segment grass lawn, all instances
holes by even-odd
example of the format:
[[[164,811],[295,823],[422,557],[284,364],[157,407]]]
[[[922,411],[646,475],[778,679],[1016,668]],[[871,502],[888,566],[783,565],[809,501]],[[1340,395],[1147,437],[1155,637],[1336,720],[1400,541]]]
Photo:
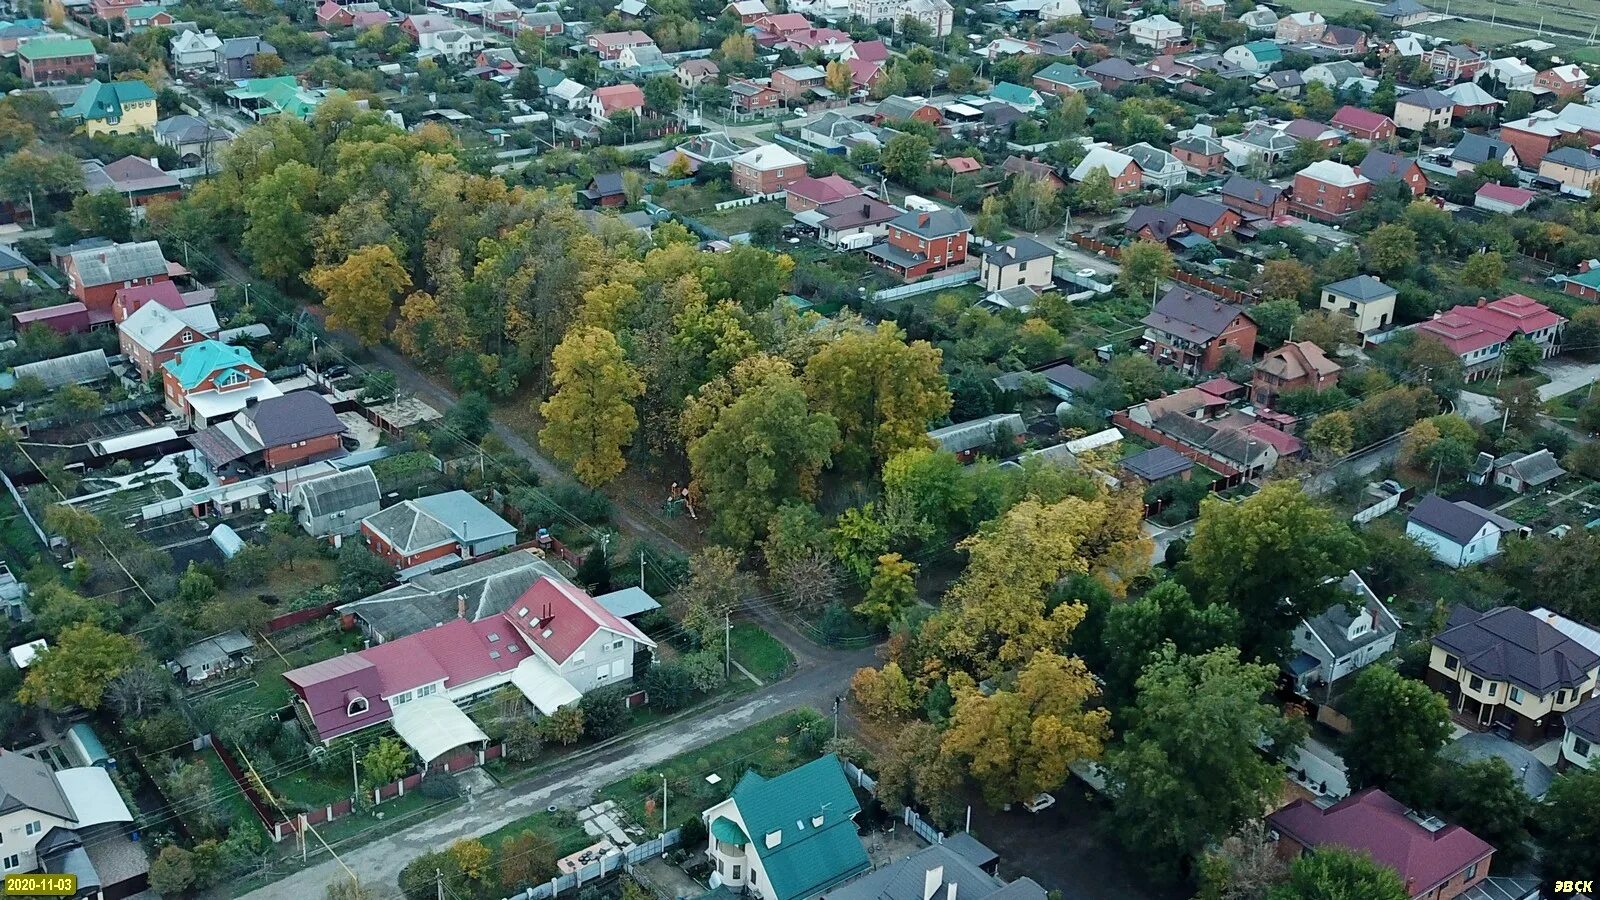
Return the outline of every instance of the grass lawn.
[[[542,810],[516,820],[484,836],[480,840],[492,850],[497,850],[504,843],[525,831],[529,831],[554,844],[558,858],[583,849],[595,842],[584,831],[570,812],[550,813]]]
[[[731,236],[749,232],[759,223],[769,220],[775,220],[781,225],[789,222],[790,216],[780,202],[766,202],[720,210],[711,209],[693,214],[693,217],[708,226]]]
[[[1585,386],[1546,401],[1543,405],[1544,412],[1554,418],[1570,422],[1575,421],[1580,408],[1588,397],[1590,387]]]
[[[205,762],[210,772],[213,799],[225,808],[230,818],[230,829],[245,828],[259,828],[265,835],[265,828],[256,812],[214,752],[209,749],[201,752],[197,758]],[[186,802],[186,798],[169,798],[173,804],[180,806]]]
[[[28,568],[32,560],[42,548],[37,535],[28,523],[21,510],[8,492],[0,491],[0,552],[16,574],[20,574]]]
[[[283,659],[265,644],[257,647],[255,666],[240,678],[190,698],[200,704],[223,704],[242,716],[278,710],[289,703],[289,688],[281,676],[284,671],[332,657],[345,650],[362,648],[358,633],[331,632],[307,644],[292,648],[279,644]],[[273,637],[275,643],[282,641],[290,632]]]
[[[663,773],[667,778],[669,822],[680,821],[726,798],[740,777],[750,768],[770,778],[809,760],[797,750],[793,738],[804,719],[801,711],[793,711],[750,727],[706,746],[673,758],[647,772],[641,772],[601,788],[595,798],[614,801],[638,822],[653,830],[652,821],[659,822],[659,810],[647,818],[644,811],[646,800],[660,802]],[[706,777],[714,773],[721,779],[717,784],[708,784]]]
[[[772,682],[782,677],[794,663],[793,655],[784,645],[764,629],[754,623],[739,623],[732,626],[730,637],[732,658],[763,681]]]
[[[245,586],[232,586],[219,593],[219,600],[240,599],[262,595],[287,600],[294,598],[313,588],[335,582],[338,577],[336,561],[318,556],[311,556],[295,560],[292,569],[275,567],[268,572],[266,580],[260,584]]]

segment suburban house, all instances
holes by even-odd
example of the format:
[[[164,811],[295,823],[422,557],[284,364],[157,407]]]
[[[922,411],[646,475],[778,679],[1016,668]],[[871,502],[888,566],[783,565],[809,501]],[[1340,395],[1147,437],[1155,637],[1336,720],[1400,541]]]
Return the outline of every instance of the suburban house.
[[[824,70],[815,66],[803,65],[777,69],[772,72],[770,82],[771,86],[784,100],[792,100],[800,98],[809,92],[820,88],[825,89],[826,75]]]
[[[347,536],[358,532],[362,520],[380,511],[382,499],[381,489],[371,466],[362,466],[296,482],[289,492],[288,505],[302,529],[313,537]]]
[[[515,528],[466,491],[457,490],[400,502],[362,520],[360,530],[370,550],[402,570],[441,560],[449,562],[480,556],[515,545],[517,533]]]
[[[1472,79],[1487,66],[1489,59],[1487,55],[1473,47],[1458,42],[1431,48],[1423,54],[1424,60],[1432,67],[1438,79],[1446,83]]]
[[[1149,81],[1155,80],[1157,76],[1147,70],[1120,57],[1110,56],[1089,66],[1084,71],[1100,85],[1103,90],[1113,92]]]
[[[1305,695],[1314,684],[1328,686],[1391,652],[1402,627],[1399,621],[1353,569],[1340,581],[1341,585],[1355,600],[1355,604],[1337,603],[1317,616],[1301,620],[1293,634],[1293,648],[1298,654],[1288,665],[1289,672],[1295,678],[1297,691]]]
[[[1457,306],[1415,326],[1416,331],[1437,337],[1460,358],[1469,380],[1485,377],[1495,368],[1506,345],[1518,335],[1524,336],[1540,347],[1542,358],[1548,358],[1559,352],[1559,337],[1566,320],[1542,304],[1523,295],[1515,294],[1493,301],[1480,298],[1477,304]]]
[[[450,751],[488,739],[455,703],[510,685],[520,691],[543,716],[578,701],[585,692],[632,680],[635,650],[654,648],[655,643],[627,621],[613,615],[582,590],[558,580],[542,576],[502,613],[474,622],[462,616],[405,637],[285,672],[283,676],[295,694],[295,710],[307,732],[323,742],[385,722],[428,763]]]
[[[655,42],[649,35],[641,31],[631,30],[632,31],[590,33],[585,39],[585,45],[597,54],[603,60],[615,60],[620,58],[623,49],[648,45],[653,46]]]
[[[1274,32],[1274,39],[1289,44],[1304,43],[1316,43],[1327,28],[1326,18],[1320,13],[1312,11],[1292,13],[1277,20]]]
[[[1270,219],[1287,214],[1289,204],[1286,190],[1234,174],[1220,189],[1220,198],[1224,204],[1238,211],[1247,219]]]
[[[1251,397],[1254,403],[1272,408],[1282,394],[1299,391],[1322,392],[1337,385],[1343,367],[1327,357],[1318,345],[1305,341],[1290,341],[1266,353],[1253,369]]]
[[[1243,223],[1243,218],[1236,210],[1210,199],[1186,194],[1178,197],[1167,207],[1167,211],[1178,218],[1192,233],[1213,241],[1233,232]]]
[[[1442,93],[1454,103],[1453,116],[1458,119],[1479,115],[1494,117],[1504,102],[1474,82],[1463,82],[1445,89]]]
[[[1414,197],[1420,197],[1426,192],[1429,182],[1417,160],[1376,149],[1368,151],[1354,171],[1376,184],[1398,182],[1405,185]]]
[[[1454,115],[1455,103],[1450,97],[1435,89],[1430,88],[1403,95],[1396,100],[1393,122],[1396,128],[1417,132],[1424,131],[1430,128],[1449,128]]]
[[[1373,861],[1395,871],[1406,886],[1412,900],[1453,900],[1486,879],[1495,848],[1465,829],[1415,812],[1377,788],[1366,788],[1324,809],[1307,799],[1299,799],[1267,817],[1267,825],[1277,836],[1278,855],[1289,860],[1322,847],[1337,847],[1369,856]]]
[[[87,248],[75,251],[64,257],[61,267],[67,276],[69,292],[88,307],[91,324],[112,322],[112,305],[118,291],[124,288],[170,280],[170,267],[157,241],[143,241]]]
[[[277,397],[283,394],[270,380],[247,348],[207,340],[186,347],[162,366],[163,393],[167,408],[180,418],[199,428],[229,418],[246,407],[248,401]]]
[[[233,88],[226,90],[226,95],[244,115],[258,120],[271,115],[286,115],[303,120],[309,119],[325,98],[343,93],[337,89],[324,90],[302,86],[294,75],[239,79]]]
[[[1595,750],[1600,744],[1600,698],[1593,698],[1564,716],[1565,732],[1562,741],[1560,758],[1557,765],[1559,771],[1575,766],[1585,769],[1600,767],[1600,751]]]
[[[996,875],[999,857],[994,851],[964,832],[952,836],[943,843],[932,845],[827,892],[830,900],[952,900],[958,896],[964,900],[985,900],[1000,894],[1004,900],[1044,900],[1046,893],[1042,886],[1025,876],[1006,884]]]
[[[1376,112],[1353,106],[1347,105],[1339,109],[1331,119],[1331,124],[1349,133],[1354,137],[1363,141],[1374,142],[1390,140],[1396,136],[1396,122],[1389,117]]]
[[[239,630],[231,630],[191,643],[174,657],[166,666],[182,683],[192,685],[202,683],[208,679],[225,674],[251,662],[250,654],[254,647],[253,642]]]
[[[920,278],[932,272],[966,263],[970,224],[966,214],[958,209],[940,209],[932,212],[914,210],[903,213],[890,222],[886,242],[876,244],[866,251],[877,264],[895,272],[908,281]]]
[[[223,40],[210,30],[182,31],[169,40],[169,53],[175,69],[179,71],[207,70],[214,69],[217,63],[217,52],[223,45]]]
[[[1223,54],[1224,59],[1254,74],[1264,74],[1283,59],[1283,51],[1281,45],[1269,40],[1257,40],[1228,48]]]
[[[142,889],[147,868],[140,854],[137,886],[129,886],[126,857],[112,852],[108,861],[94,846],[108,842],[127,843],[124,827],[134,819],[106,769],[95,765],[57,769],[28,755],[0,750],[0,832],[4,837],[0,852],[0,871],[7,875],[40,872],[77,874],[77,896],[98,897],[102,887],[127,887],[119,896],[128,896]],[[123,862],[122,880],[104,886],[98,868],[106,868],[106,879],[116,875],[109,863],[115,861]],[[72,868],[63,865],[71,856]]]
[[[86,83],[74,103],[59,113],[62,118],[81,122],[83,130],[90,135],[126,135],[153,131],[157,121],[156,94],[142,81],[126,81],[102,82],[96,79]]]
[[[1070,176],[1072,181],[1081,182],[1092,172],[1098,170],[1104,171],[1110,178],[1113,189],[1117,194],[1121,194],[1139,190],[1142,183],[1142,174],[1135,160],[1128,155],[1106,147],[1094,147],[1073,170]]]
[[[1501,730],[1522,743],[1536,743],[1561,733],[1563,716],[1576,709],[1594,694],[1600,674],[1600,655],[1540,616],[1515,607],[1501,607],[1483,613],[1462,605],[1452,610],[1444,630],[1434,637],[1424,681],[1447,696],[1456,715],[1478,727]]]
[[[25,41],[15,51],[21,77],[33,85],[64,82],[93,76],[96,70],[96,53],[93,43],[87,39],[48,38]]]
[[[421,574],[369,596],[337,606],[335,612],[344,628],[355,628],[372,643],[380,644],[425,631],[456,617],[475,622],[505,613],[541,578],[567,581],[537,549],[510,552],[447,569]]]
[[[1147,143],[1139,142],[1124,148],[1121,153],[1133,159],[1139,170],[1141,186],[1148,190],[1166,190],[1182,186],[1188,179],[1188,170],[1173,154]]]
[[[222,77],[229,80],[237,80],[253,78],[258,76],[257,64],[259,59],[266,56],[277,57],[276,47],[257,36],[227,38],[217,52],[217,68]]]
[[[853,819],[861,809],[837,755],[829,754],[769,780],[752,770],[745,773],[727,799],[700,814],[708,830],[707,856],[724,886],[763,900],[808,900],[872,868]]]
[[[1536,195],[1531,191],[1522,188],[1508,187],[1491,182],[1482,185],[1474,195],[1473,207],[1491,212],[1510,215],[1524,211],[1535,201]],[[1570,280],[1563,286],[1567,293],[1573,292],[1569,289],[1572,283]]]
[[[1346,280],[1323,286],[1318,307],[1328,312],[1341,314],[1350,318],[1356,333],[1365,339],[1389,326],[1393,322],[1397,292],[1374,277],[1363,274]]]
[[[170,11],[159,5],[147,4],[127,8],[124,12],[123,17],[125,34],[131,34],[159,27],[164,28],[172,27],[177,21]]]
[[[1429,9],[1417,0],[1391,0],[1376,11],[1378,16],[1389,21],[1398,28],[1403,28],[1426,21],[1432,13]]]
[[[1514,56],[1508,56],[1490,60],[1480,75],[1507,91],[1520,90],[1526,91],[1532,88],[1537,77],[1537,71],[1522,60]]]
[[[1371,194],[1372,182],[1349,166],[1330,160],[1320,160],[1309,165],[1295,175],[1291,201],[1292,208],[1311,218],[1336,223],[1363,207]]]
[[[1185,46],[1187,42],[1183,25],[1161,14],[1157,14],[1132,22],[1128,27],[1128,32],[1135,44],[1153,49],[1159,53]]]
[[[1226,147],[1214,137],[1199,135],[1194,135],[1175,142],[1171,147],[1171,152],[1192,174],[1204,177],[1227,170]]]
[[[857,234],[870,234],[873,242],[887,237],[890,223],[902,215],[902,211],[865,195],[849,199],[834,201],[796,215],[796,221],[816,228],[819,242],[837,247],[848,239]]]
[[[1173,288],[1160,298],[1153,311],[1141,321],[1146,327],[1143,337],[1144,349],[1161,364],[1175,366],[1188,375],[1214,371],[1220,367],[1227,352],[1231,350],[1247,361],[1252,357],[1258,327],[1244,309],[1224,302],[1213,296],[1179,286]]]
[[[1299,139],[1285,131],[1284,127],[1261,123],[1248,125],[1241,133],[1222,136],[1220,139],[1226,148],[1228,161],[1235,166],[1241,168],[1253,165],[1274,166],[1298,147]]]
[[[807,162],[787,149],[775,144],[763,144],[744,152],[732,161],[732,182],[735,187],[752,196],[769,195],[783,191],[791,184],[807,176]]]
[[[813,209],[826,204],[861,196],[863,192],[859,186],[836,174],[830,174],[820,178],[810,176],[798,179],[787,186],[785,201],[785,207],[788,211],[798,213]]]
[[[1428,494],[1409,514],[1406,529],[1406,535],[1428,548],[1437,561],[1452,568],[1460,568],[1481,562],[1498,554],[1504,536],[1525,534],[1527,529],[1519,523],[1466,501],[1451,502],[1435,494]]]
[[[1044,289],[1052,284],[1055,254],[1052,249],[1026,237],[1018,237],[1002,243],[992,244],[984,250],[980,264],[980,283],[987,291],[998,291],[1008,288],[1023,286]]]
[[[150,302],[142,305],[118,324],[119,344],[122,352],[145,379],[157,376],[166,362],[175,358],[182,349],[193,344],[216,337],[220,329],[213,307],[209,303],[172,309],[160,302]]]
[[[110,190],[123,196],[136,217],[143,216],[143,210],[152,200],[163,199],[176,200],[182,196],[182,187],[178,179],[142,157],[128,156],[109,163],[102,163],[97,160],[86,160],[81,163],[84,179],[84,187],[87,192]]]
[[[1544,488],[1566,474],[1554,454],[1548,448],[1532,453],[1513,451],[1498,457],[1481,452],[1467,474],[1468,482],[1481,485],[1491,483],[1509,489],[1517,495]]]
[[[708,59],[697,59],[685,60],[677,64],[674,70],[675,75],[681,85],[687,90],[692,90],[708,82],[715,82],[720,70],[716,63]],[[746,0],[746,2],[756,2],[756,0]]]
[[[1517,153],[1511,145],[1503,140],[1469,132],[1463,136],[1461,140],[1451,152],[1451,164],[1457,173],[1472,171],[1480,164],[1491,161],[1496,161],[1512,169],[1517,168],[1519,164]]]
[[[259,400],[247,400],[245,408],[226,421],[213,421],[209,427],[190,436],[190,442],[221,482],[226,483],[346,455],[342,440],[348,430],[322,395],[308,389]]]
[[[578,194],[588,207],[612,208],[625,206],[627,202],[626,189],[620,172],[601,172],[594,175],[587,187]]]
[[[1139,452],[1118,461],[1118,469],[1148,485],[1152,485],[1173,479],[1187,481],[1192,478],[1194,462],[1179,452],[1163,444],[1148,450]]]
[[[597,88],[591,94],[589,100],[589,117],[597,122],[604,122],[612,116],[624,111],[639,114],[644,106],[644,97],[642,89],[636,84],[626,83]]]
[[[1072,94],[1100,90],[1100,83],[1075,64],[1056,62],[1034,73],[1032,83],[1034,88],[1042,93],[1064,97]]]
[[[1564,98],[1583,93],[1588,86],[1588,74],[1583,68],[1575,64],[1566,64],[1547,69],[1537,74],[1533,82],[1534,86],[1553,92],[1559,97]]]
[[[1593,192],[1600,183],[1600,157],[1588,150],[1574,147],[1560,147],[1543,156],[1538,165],[1538,172],[1541,178],[1549,179],[1560,184],[1562,188],[1579,192],[1583,195]]]

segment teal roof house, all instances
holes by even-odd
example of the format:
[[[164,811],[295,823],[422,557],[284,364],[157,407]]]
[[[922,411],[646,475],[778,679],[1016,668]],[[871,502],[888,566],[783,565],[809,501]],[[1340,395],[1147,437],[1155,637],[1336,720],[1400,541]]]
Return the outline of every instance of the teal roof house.
[[[719,885],[764,900],[808,900],[870,869],[870,863],[853,821],[860,808],[838,756],[830,754],[769,780],[751,770],[742,777],[728,798],[701,814],[709,830],[707,856],[715,868]]]

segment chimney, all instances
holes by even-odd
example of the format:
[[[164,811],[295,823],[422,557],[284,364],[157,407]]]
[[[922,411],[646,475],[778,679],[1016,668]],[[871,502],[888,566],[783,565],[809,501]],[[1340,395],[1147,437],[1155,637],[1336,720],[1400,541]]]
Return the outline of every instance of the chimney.
[[[948,884],[948,890],[946,900],[957,900],[957,896],[958,882],[953,881]]]
[[[1477,298],[1476,304],[1477,308],[1485,308],[1487,304],[1487,300],[1485,296],[1481,296]]]
[[[931,219],[928,213],[920,213],[918,217],[918,223],[919,227],[926,227]]]
[[[259,402],[259,397],[251,397],[246,399],[246,408],[253,408],[257,406]]]
[[[457,594],[457,614],[459,619],[465,619],[467,615],[467,602],[464,594]]]
[[[943,865],[926,870],[922,900],[933,900],[943,882]]]
[[[871,208],[869,202],[863,202],[861,206],[861,213],[864,219],[870,216]]]

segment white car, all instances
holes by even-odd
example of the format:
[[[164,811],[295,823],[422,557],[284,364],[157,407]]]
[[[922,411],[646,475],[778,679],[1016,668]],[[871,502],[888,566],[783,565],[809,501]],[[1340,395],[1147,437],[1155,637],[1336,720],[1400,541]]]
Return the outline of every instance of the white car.
[[[1031,813],[1038,813],[1054,805],[1057,800],[1051,793],[1041,792],[1032,799],[1024,804],[1026,809]]]

